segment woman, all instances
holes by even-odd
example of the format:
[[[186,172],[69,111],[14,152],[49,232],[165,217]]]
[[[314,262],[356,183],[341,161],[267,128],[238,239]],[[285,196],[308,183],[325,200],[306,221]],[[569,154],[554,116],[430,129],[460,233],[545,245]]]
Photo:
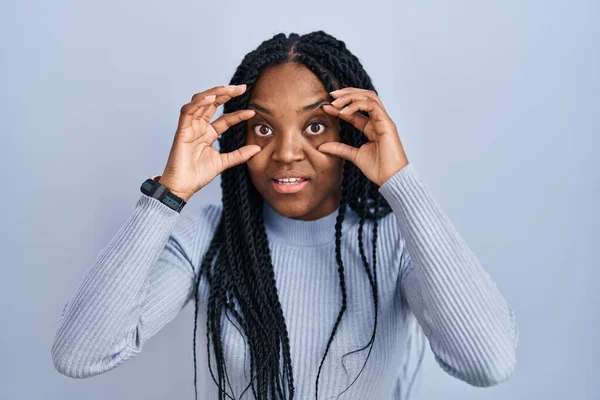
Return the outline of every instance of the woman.
[[[492,386],[509,378],[515,368],[518,331],[513,312],[489,276],[433,198],[413,164],[409,163],[395,125],[358,59],[340,41],[320,30],[302,36],[278,34],[245,56],[228,86],[216,87],[197,94],[183,108],[166,168],[155,180],[184,202],[221,174],[222,205],[204,205],[198,215],[181,214],[154,198],[142,193],[131,216],[85,274],[76,295],[64,306],[52,350],[55,367],[63,374],[79,378],[93,376],[114,368],[139,353],[144,343],[180,312],[190,299],[195,298],[194,365],[196,369],[197,319],[204,321],[209,374],[201,390],[202,398],[304,399],[309,398],[382,399],[408,396],[414,377],[407,379],[408,356],[422,328],[439,365],[449,374],[474,386]],[[218,106],[224,105],[224,115],[210,122]],[[220,150],[211,146],[218,137]]]

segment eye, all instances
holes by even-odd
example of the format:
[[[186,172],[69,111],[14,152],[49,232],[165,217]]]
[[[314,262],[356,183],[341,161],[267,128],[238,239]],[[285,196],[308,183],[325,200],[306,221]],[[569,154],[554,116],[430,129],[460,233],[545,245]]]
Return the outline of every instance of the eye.
[[[318,135],[322,134],[325,129],[326,129],[326,125],[324,123],[318,122],[312,122],[307,129],[309,135]],[[315,126],[319,126],[319,125],[323,127],[323,130],[322,130],[315,132],[312,128]]]
[[[321,122],[312,122],[305,131],[309,134],[313,136],[322,134],[326,128],[325,124]],[[252,126],[253,131],[260,137],[270,136],[268,132],[272,130],[267,125],[261,124],[257,124]],[[322,130],[317,128],[317,131],[313,130],[315,126],[322,126]]]
[[[258,129],[258,130],[255,128],[265,128],[268,130],[270,130],[271,129],[267,126],[263,124],[257,124],[252,127],[252,128],[255,133],[259,136],[261,137],[265,137],[266,132],[264,132],[264,129]],[[259,130],[260,132],[260,133],[258,132]]]

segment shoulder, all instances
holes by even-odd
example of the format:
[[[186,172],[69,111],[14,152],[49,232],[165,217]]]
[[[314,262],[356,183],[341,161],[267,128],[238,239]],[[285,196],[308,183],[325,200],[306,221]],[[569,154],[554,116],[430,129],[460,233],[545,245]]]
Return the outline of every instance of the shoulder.
[[[218,225],[222,212],[222,206],[218,204],[205,204],[195,209],[191,209],[183,210],[172,234],[173,237],[184,242],[192,245],[196,248],[202,247],[200,242],[210,241]]]
[[[404,246],[404,239],[400,227],[398,219],[394,212],[390,211],[389,213],[377,220],[378,229],[377,227],[378,235],[377,242],[383,246],[386,250],[386,252],[392,253],[401,252]],[[370,221],[368,225],[371,230],[375,221]]]
[[[406,268],[410,266],[410,256],[407,251],[406,238],[401,221],[396,213],[392,211],[381,220],[382,228],[382,240],[390,246],[391,250],[391,255],[394,264],[398,269],[397,274],[398,281],[404,276],[407,271]]]
[[[377,262],[381,267],[378,272],[383,282],[389,282],[395,285],[400,271],[402,256],[405,246],[405,242],[396,216],[392,211],[387,214],[377,219],[377,237],[376,244],[377,248],[376,252]],[[366,219],[364,223],[362,237],[363,245],[368,258],[372,258],[372,254],[374,220]],[[358,222],[349,229],[347,240],[352,243],[353,252],[358,255]],[[354,219],[360,219],[357,215]]]
[[[377,219],[377,243],[385,246],[395,248],[403,243],[402,235],[397,218],[393,211],[390,211],[389,213]],[[350,237],[356,236],[360,224],[359,223],[360,217],[354,210],[350,210],[348,216],[349,232],[351,233]],[[363,225],[363,240],[367,239],[372,240],[372,232],[375,224],[375,220],[366,218]]]
[[[383,247],[387,249],[389,256],[388,262],[393,266],[394,276],[397,277],[401,272],[406,245],[398,217],[392,210],[391,212],[379,220],[380,230],[379,229],[380,240]]]
[[[198,233],[206,232],[207,230],[216,229],[222,212],[222,205],[218,204],[204,204],[195,209],[184,209],[181,213],[177,226],[180,231],[191,231]]]
[[[208,248],[216,231],[222,212],[222,205],[218,204],[205,204],[193,209],[190,208],[182,210],[175,227],[170,236],[169,241],[171,244],[177,246],[182,253],[185,254],[194,270],[194,275],[197,276],[202,257]]]

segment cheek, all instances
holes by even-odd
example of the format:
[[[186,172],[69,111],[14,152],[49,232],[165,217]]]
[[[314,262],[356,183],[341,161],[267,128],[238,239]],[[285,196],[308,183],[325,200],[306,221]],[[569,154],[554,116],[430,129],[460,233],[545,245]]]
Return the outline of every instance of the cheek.
[[[318,169],[321,182],[325,185],[330,186],[337,186],[341,183],[343,176],[343,160],[336,158],[332,160],[328,160],[325,162],[321,162]]]
[[[267,162],[264,152],[260,152],[254,156],[246,162],[249,174],[253,179],[259,179],[264,176],[266,169]]]
[[[253,177],[257,175],[259,171],[259,163],[257,163],[256,158],[256,156],[246,162],[249,174],[249,175]]]

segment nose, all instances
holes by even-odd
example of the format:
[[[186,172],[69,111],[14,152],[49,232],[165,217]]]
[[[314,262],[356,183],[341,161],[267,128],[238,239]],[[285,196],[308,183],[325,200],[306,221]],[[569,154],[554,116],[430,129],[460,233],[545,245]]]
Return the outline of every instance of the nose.
[[[301,161],[304,157],[304,152],[302,148],[301,138],[298,137],[294,134],[290,133],[281,135],[275,140],[275,148],[272,154],[272,158],[274,161],[278,161],[282,163],[291,163],[297,161]]]

